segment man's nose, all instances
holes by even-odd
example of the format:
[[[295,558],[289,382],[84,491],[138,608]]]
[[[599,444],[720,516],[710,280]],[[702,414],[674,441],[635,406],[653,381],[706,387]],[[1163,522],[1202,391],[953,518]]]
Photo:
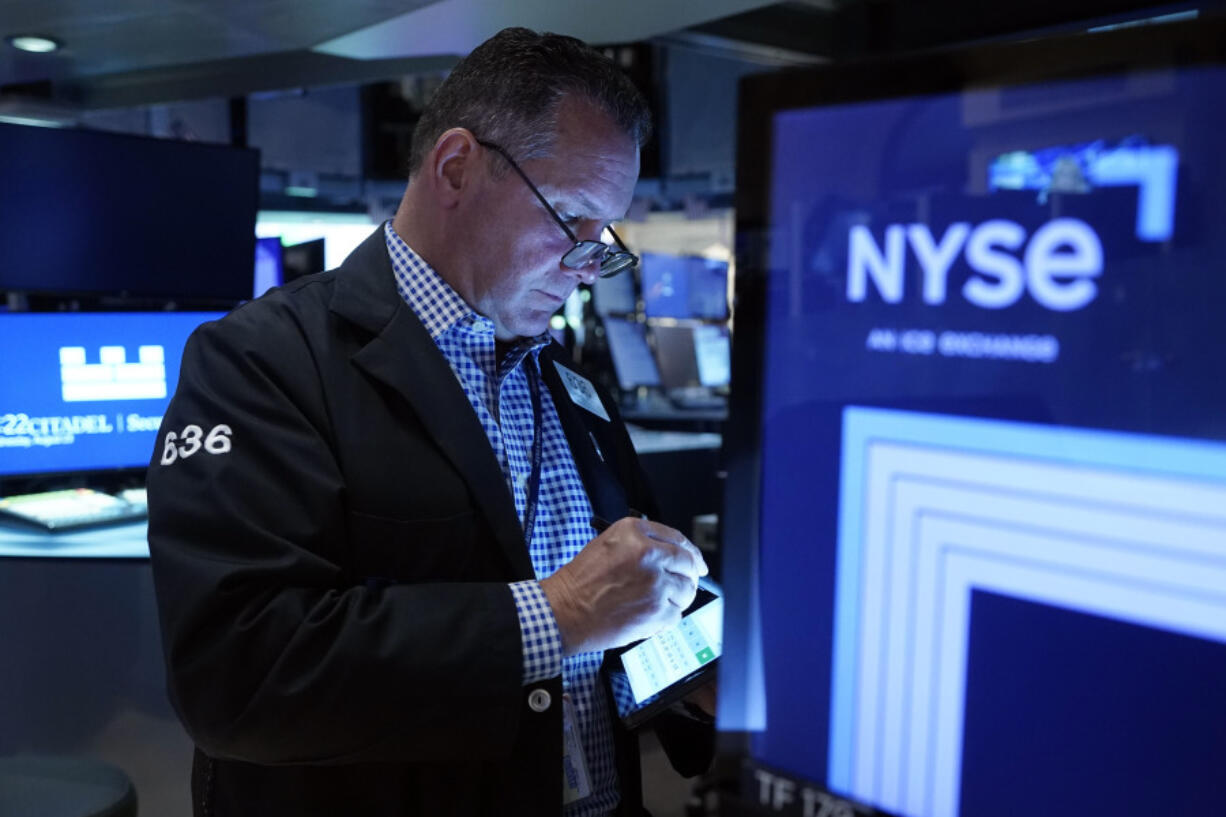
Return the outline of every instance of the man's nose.
[[[582,267],[573,271],[579,279],[581,283],[591,286],[599,276],[600,268],[600,260],[594,259]]]

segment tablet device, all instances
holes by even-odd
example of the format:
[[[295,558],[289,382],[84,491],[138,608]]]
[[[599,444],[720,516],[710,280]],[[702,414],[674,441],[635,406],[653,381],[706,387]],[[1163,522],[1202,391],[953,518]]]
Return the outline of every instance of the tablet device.
[[[627,728],[635,729],[712,679],[722,650],[723,598],[701,586],[694,601],[678,624],[613,654],[608,673],[610,685],[620,718]]]

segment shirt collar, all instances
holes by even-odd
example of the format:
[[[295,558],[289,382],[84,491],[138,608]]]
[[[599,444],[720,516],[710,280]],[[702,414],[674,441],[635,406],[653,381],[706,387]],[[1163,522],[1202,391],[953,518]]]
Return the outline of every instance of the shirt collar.
[[[488,330],[492,337],[493,323],[476,313],[450,285],[396,233],[390,220],[385,223],[385,238],[398,290],[402,298],[415,313],[435,341],[459,323],[482,330],[481,322],[488,324]]]
[[[494,326],[492,321],[473,310],[451,286],[394,231],[390,220],[385,223],[385,238],[398,290],[404,300],[417,316],[435,341],[452,329],[462,327],[476,335],[488,335],[491,345],[494,339]],[[537,352],[550,342],[550,335],[546,332],[532,338],[521,338],[509,352],[503,361],[513,361],[515,366],[527,351]]]

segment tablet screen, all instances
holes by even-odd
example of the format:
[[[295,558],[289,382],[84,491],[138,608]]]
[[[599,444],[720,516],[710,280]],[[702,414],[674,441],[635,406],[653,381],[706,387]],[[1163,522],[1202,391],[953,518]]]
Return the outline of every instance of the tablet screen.
[[[620,715],[630,728],[640,724],[705,682],[706,670],[711,669],[722,651],[723,598],[709,594],[708,600],[692,610],[677,624],[627,649],[618,655],[620,664],[610,677]]]

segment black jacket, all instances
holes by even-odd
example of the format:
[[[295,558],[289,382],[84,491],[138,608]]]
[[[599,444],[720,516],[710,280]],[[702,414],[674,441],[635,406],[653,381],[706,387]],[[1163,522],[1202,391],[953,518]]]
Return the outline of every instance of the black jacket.
[[[380,228],[336,270],[301,280],[198,329],[186,347],[178,390],[166,414],[149,474],[149,538],[173,703],[197,745],[192,802],[196,815],[545,815],[561,813],[561,678],[523,686],[519,622],[507,582],[534,578],[511,495],[482,428],[444,357],[397,292]],[[653,505],[614,403],[602,395],[611,423],[573,405],[548,360],[560,359],[556,344],[542,352],[542,369],[596,513],[610,520]],[[641,812],[635,738],[616,730],[624,814]],[[540,713],[527,706],[530,692],[547,691],[553,704]]]

